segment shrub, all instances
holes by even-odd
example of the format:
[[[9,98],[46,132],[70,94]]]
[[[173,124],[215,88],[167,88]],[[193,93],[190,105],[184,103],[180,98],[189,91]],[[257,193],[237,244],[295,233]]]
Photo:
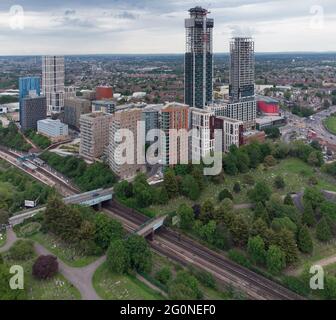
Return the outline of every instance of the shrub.
[[[187,300],[185,299],[194,300],[198,300],[203,298],[203,292],[199,289],[199,285],[197,279],[192,275],[186,271],[181,271],[177,273],[176,278],[172,281],[169,284],[168,290],[169,296],[172,300]]]
[[[18,240],[18,241],[14,243],[14,244],[9,251],[9,255],[10,259],[15,260],[28,260],[34,256],[34,253],[33,242],[29,240]]]
[[[236,193],[240,193],[241,189],[241,187],[239,183],[237,182],[236,182],[233,187],[233,191]]]
[[[20,233],[23,237],[27,237],[32,235],[35,234],[40,231],[41,227],[41,224],[37,222],[31,222],[25,225],[20,228]]]
[[[244,266],[245,267],[250,268],[252,264],[251,263],[249,259],[243,254],[239,251],[235,249],[231,249],[230,251],[229,249],[228,256],[229,258],[240,265]]]
[[[49,255],[42,255],[38,257],[33,266],[32,271],[33,276],[37,278],[38,279],[48,279],[53,277],[58,271],[58,264],[57,259],[55,256]]]
[[[206,271],[200,271],[193,269],[191,271],[194,276],[195,276],[197,280],[205,286],[209,288],[211,288],[215,289],[216,287],[216,282],[212,274]]]
[[[283,189],[285,186],[285,182],[283,178],[284,177],[278,176],[277,176],[274,181],[274,186],[278,189]]]
[[[272,155],[268,155],[270,156],[265,157],[264,162],[265,165],[269,167],[272,167],[276,165],[276,161],[274,157]]]
[[[314,186],[318,184],[318,179],[314,176],[313,176],[309,178],[309,184],[312,186]]]
[[[319,241],[324,242],[331,240],[332,236],[331,229],[327,222],[328,221],[324,218],[322,218],[317,225],[316,230],[316,236]]]
[[[172,277],[172,274],[170,268],[166,266],[161,269],[156,273],[155,278],[157,280],[162,284],[166,286],[171,279]]]
[[[308,286],[304,280],[303,282],[303,279],[292,276],[285,276],[283,280],[283,284],[288,288],[294,292],[295,292],[300,295],[305,296],[307,296],[308,295],[310,291]]]
[[[249,175],[250,174],[246,174],[245,176],[244,174],[243,180],[245,184],[250,185],[251,185],[251,186],[255,184],[255,180],[254,180],[253,176]]]
[[[227,189],[223,189],[219,194],[218,196],[218,200],[221,201],[227,198],[231,200],[233,200],[233,196]]]

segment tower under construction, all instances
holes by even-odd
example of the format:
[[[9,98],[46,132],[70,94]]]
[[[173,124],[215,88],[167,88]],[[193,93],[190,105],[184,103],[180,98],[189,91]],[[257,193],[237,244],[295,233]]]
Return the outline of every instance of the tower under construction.
[[[202,109],[211,104],[213,97],[213,34],[214,20],[209,18],[208,17],[209,11],[200,7],[196,7],[189,10],[190,18],[185,19],[186,37],[185,70],[185,103],[191,107],[201,108]]]

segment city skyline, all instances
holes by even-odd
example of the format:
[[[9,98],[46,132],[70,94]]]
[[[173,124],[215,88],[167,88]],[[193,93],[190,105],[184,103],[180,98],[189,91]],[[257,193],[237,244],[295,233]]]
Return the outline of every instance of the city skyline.
[[[183,25],[186,11],[192,6],[202,6],[211,11],[210,17],[215,19],[216,25],[214,32],[214,52],[229,52],[229,38],[236,36],[252,36],[257,44],[256,52],[269,52],[336,51],[336,47],[331,40],[336,26],[336,7],[334,1],[329,0],[315,1],[297,1],[293,3],[287,0],[277,1],[252,0],[226,1],[183,1],[183,3],[172,0],[163,2],[155,1],[147,1],[139,3],[132,1],[113,1],[99,0],[92,4],[87,1],[62,1],[56,4],[49,1],[22,1],[21,4],[24,11],[24,25],[14,23],[10,10],[12,3],[6,0],[0,4],[0,28],[2,45],[0,49],[0,55],[81,54],[147,54],[184,53],[184,34]]]

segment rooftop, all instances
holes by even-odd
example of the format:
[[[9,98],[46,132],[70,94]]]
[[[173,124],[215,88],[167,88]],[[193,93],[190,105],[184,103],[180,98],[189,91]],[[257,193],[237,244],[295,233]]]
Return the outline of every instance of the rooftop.
[[[266,96],[257,95],[256,98],[257,101],[264,101],[270,103],[278,103],[280,102],[276,99]]]
[[[281,120],[285,119],[284,118],[284,116],[264,116],[266,117],[261,117],[256,119],[256,123],[261,124],[265,124],[276,121]]]

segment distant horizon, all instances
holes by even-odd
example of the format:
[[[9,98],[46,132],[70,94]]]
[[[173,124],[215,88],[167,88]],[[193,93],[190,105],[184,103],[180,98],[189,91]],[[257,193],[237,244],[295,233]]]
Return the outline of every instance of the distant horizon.
[[[62,56],[66,57],[73,56],[172,56],[176,55],[177,56],[184,55],[184,53],[170,53],[165,53],[83,53],[81,54],[73,53],[61,54],[63,53],[47,54],[23,54],[19,55],[17,54],[0,54],[0,57],[26,57],[49,56]],[[336,54],[336,50],[334,51],[271,51],[255,52],[255,55],[280,54]],[[214,52],[214,55],[229,55],[229,52]]]

